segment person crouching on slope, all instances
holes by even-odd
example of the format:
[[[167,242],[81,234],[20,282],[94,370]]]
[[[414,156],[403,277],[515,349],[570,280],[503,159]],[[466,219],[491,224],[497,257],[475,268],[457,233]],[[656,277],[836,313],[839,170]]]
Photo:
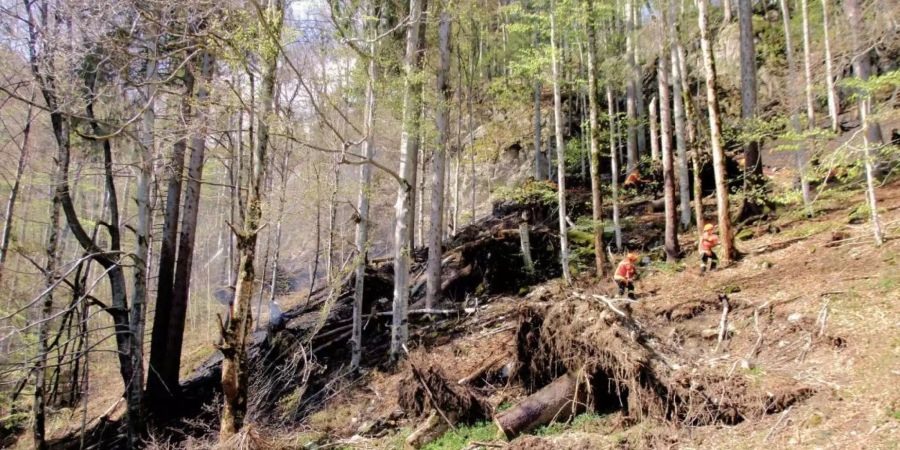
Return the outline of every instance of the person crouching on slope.
[[[719,239],[715,232],[715,226],[712,224],[707,224],[703,227],[704,231],[701,237],[701,241],[700,245],[702,253],[701,258],[701,274],[705,273],[708,270],[715,270],[718,262],[718,256],[713,250],[713,248],[719,245]]]
[[[634,290],[635,290],[633,282],[637,275],[635,263],[639,257],[634,253],[628,253],[626,257],[619,264],[614,274],[614,281],[616,282],[618,289],[618,295],[622,296],[627,290],[629,299],[635,299]]]

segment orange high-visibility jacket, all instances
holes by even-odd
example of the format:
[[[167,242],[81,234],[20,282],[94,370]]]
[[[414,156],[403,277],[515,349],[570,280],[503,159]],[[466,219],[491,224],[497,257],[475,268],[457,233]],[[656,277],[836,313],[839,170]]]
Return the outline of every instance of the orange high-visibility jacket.
[[[627,176],[623,186],[630,186],[635,185],[643,181],[640,179],[638,171],[633,171]]]
[[[704,232],[702,236],[701,243],[701,247],[704,252],[708,255],[712,254],[712,249],[719,244],[718,238],[715,234],[708,232]]]
[[[636,266],[629,260],[627,259],[620,262],[618,266],[614,275],[614,280],[629,281],[633,279],[636,274]]]

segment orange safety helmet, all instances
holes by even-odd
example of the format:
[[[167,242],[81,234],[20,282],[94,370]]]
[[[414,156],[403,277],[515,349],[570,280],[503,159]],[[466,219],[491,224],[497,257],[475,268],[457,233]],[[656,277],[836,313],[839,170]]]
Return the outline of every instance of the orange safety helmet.
[[[708,223],[704,225],[704,231],[709,231],[713,229],[714,227],[714,225],[710,223]]]
[[[638,259],[638,255],[635,253],[628,253],[626,257],[629,260],[633,262],[637,261]]]

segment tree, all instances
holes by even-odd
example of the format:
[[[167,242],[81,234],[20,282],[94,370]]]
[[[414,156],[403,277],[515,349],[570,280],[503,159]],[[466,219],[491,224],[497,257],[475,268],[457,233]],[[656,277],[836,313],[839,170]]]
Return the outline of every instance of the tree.
[[[690,182],[687,161],[686,133],[685,128],[685,110],[682,83],[682,74],[677,52],[678,34],[677,27],[672,27],[672,36],[670,40],[671,51],[669,63],[671,64],[674,130],[676,149],[677,180],[679,189],[680,211],[680,222],[683,230],[687,230],[691,222],[690,189]],[[672,12],[672,7],[669,14],[673,17],[673,21],[677,21]]]
[[[33,107],[31,103],[27,105],[25,121],[22,132],[22,141],[20,145],[13,138],[13,142],[19,145],[19,156],[13,183],[10,187],[10,192],[5,210],[5,218],[2,231],[2,235],[0,235],[0,282],[3,278],[3,271],[8,255],[9,247],[11,239],[16,203],[20,188],[28,157],[30,144],[29,139],[30,138],[33,116]],[[34,101],[36,92],[32,91],[31,98],[32,103]]]
[[[825,69],[826,93],[828,105],[828,109],[831,122],[831,129],[834,133],[838,131],[838,122],[840,111],[840,103],[835,86],[834,79],[834,74],[831,49],[830,38],[829,9],[829,0],[821,0],[822,4],[823,26],[823,34]]]
[[[551,35],[551,64],[554,95],[554,117],[557,158],[558,188],[558,209],[560,240],[560,260],[563,276],[567,284],[571,284],[571,276],[569,268],[568,242],[566,216],[566,192],[565,156],[564,127],[562,113],[562,102],[561,95],[557,40],[556,34],[555,3],[552,0],[550,13]]]
[[[438,135],[437,147],[432,156],[432,187],[427,270],[426,308],[431,309],[440,294],[441,282],[442,238],[444,206],[445,159],[449,137],[449,109],[452,96],[449,86],[450,64],[450,41],[451,29],[450,4],[442,1],[439,29],[439,58],[440,62],[437,74],[436,88],[440,96],[435,118]]]
[[[868,80],[871,72],[870,49],[861,41],[859,33],[864,25],[862,14],[860,9],[859,0],[846,0],[842,3],[849,23],[850,41],[852,52],[852,64],[855,77],[863,81]],[[867,119],[866,133],[869,145],[877,145],[883,143],[883,137],[880,124],[871,118],[873,107],[870,96],[862,96],[859,102],[860,120]]]
[[[750,0],[738,0],[738,12],[740,41],[741,81],[741,119],[747,124],[753,121],[756,116],[757,102],[757,77],[756,54],[752,24],[752,6]],[[744,143],[743,153],[744,157],[744,196],[741,216],[745,217],[760,212],[760,199],[755,196],[754,189],[759,187],[764,183],[760,150],[760,144],[756,139]]]
[[[678,237],[677,211],[675,197],[676,190],[671,133],[672,123],[670,106],[669,75],[669,63],[666,57],[670,54],[668,26],[668,6],[661,2],[661,28],[660,33],[661,45],[657,68],[658,81],[661,148],[663,167],[664,189],[665,224],[665,248],[668,262],[674,261],[678,259],[680,252]]]
[[[262,79],[259,102],[261,108],[258,118],[258,134],[250,176],[244,219],[241,230],[236,230],[239,255],[239,269],[230,318],[224,327],[220,349],[223,355],[222,376],[223,405],[220,422],[219,443],[224,444],[243,428],[247,406],[248,381],[246,345],[252,324],[251,303],[255,273],[254,264],[257,240],[262,222],[262,204],[264,200],[264,184],[270,135],[270,122],[274,109],[274,99],[276,87],[277,64],[281,46],[280,40],[284,16],[284,0],[270,0],[264,7],[255,2],[260,28],[265,33],[263,50],[261,55]]]
[[[785,37],[785,48],[789,74],[796,74],[796,66],[790,26],[790,15],[786,0],[779,0],[782,14],[782,20]],[[801,143],[796,150],[795,154],[798,176],[800,182],[802,195],[805,207],[809,208],[811,204],[810,190],[808,180],[805,173],[806,167],[805,146]],[[798,108],[794,103],[793,99],[789,99],[791,114],[790,122],[794,132],[798,135],[802,133],[798,112]],[[791,85],[790,80],[787,84]]]
[[[635,169],[638,161],[637,138],[637,129],[636,124],[638,120],[636,99],[639,94],[640,87],[637,83],[637,78],[633,74],[638,71],[635,54],[634,9],[632,3],[635,0],[625,0],[625,13],[626,61],[629,67],[631,76],[627,78],[626,85],[626,114],[627,126],[626,143],[627,155],[626,172],[629,173]]]
[[[734,259],[735,253],[732,228],[729,207],[729,198],[724,161],[725,157],[721,142],[721,125],[717,92],[717,79],[716,70],[709,33],[708,20],[708,0],[698,0],[699,14],[699,24],[701,43],[702,58],[705,71],[707,100],[710,130],[710,144],[712,153],[714,174],[716,186],[717,213],[721,238],[723,264],[727,264]]]
[[[805,88],[807,112],[807,128],[811,129],[815,129],[815,116],[813,86],[811,59],[810,36],[810,32],[808,8],[808,0],[801,0],[801,7],[803,38],[804,62]]]
[[[587,40],[587,59],[590,147],[590,169],[592,208],[592,226],[594,238],[595,269],[597,277],[605,276],[607,262],[603,238],[602,205],[600,171],[600,153],[599,98],[597,74],[597,52],[596,43],[597,39],[596,22],[593,0],[586,0]]]
[[[418,151],[414,142],[419,134],[419,118],[421,99],[421,82],[418,75],[417,64],[417,54],[420,50],[419,31],[423,7],[420,0],[409,0],[409,17],[407,25],[404,63],[403,126],[400,143],[399,183],[395,208],[393,255],[394,257],[394,290],[393,295],[390,355],[391,359],[395,361],[401,357],[408,337],[407,315],[409,294],[409,272],[411,245],[409,229],[412,225],[412,203],[413,175],[416,169],[414,155]]]
[[[360,167],[359,171],[360,184],[357,205],[357,212],[355,236],[355,245],[357,249],[357,259],[355,271],[353,322],[351,341],[351,368],[358,368],[361,360],[362,344],[362,313],[364,297],[365,273],[368,251],[369,215],[372,184],[372,168],[370,163],[374,157],[375,149],[374,133],[376,100],[375,84],[377,80],[376,39],[378,24],[375,8],[375,0],[368,0],[367,5],[365,26],[368,43],[366,59],[367,75],[365,93],[364,128],[365,135],[362,145],[362,154],[365,161]]]
[[[606,94],[608,109],[609,133],[609,144],[611,164],[611,190],[613,217],[614,235],[617,252],[622,250],[622,238],[619,214],[618,192],[619,160],[616,142],[616,127],[615,100],[611,86],[607,83],[606,90]]]

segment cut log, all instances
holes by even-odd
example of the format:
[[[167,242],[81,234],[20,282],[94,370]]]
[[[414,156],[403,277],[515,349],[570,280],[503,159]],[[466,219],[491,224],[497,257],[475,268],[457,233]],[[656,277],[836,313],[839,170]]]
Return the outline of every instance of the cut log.
[[[518,435],[555,421],[568,419],[575,411],[576,380],[569,374],[565,374],[520,402],[511,408],[495,416],[494,421],[498,428],[507,438],[511,439]]]
[[[433,410],[426,420],[426,421],[419,425],[415,431],[406,438],[406,448],[418,449],[427,445],[443,434],[449,427],[447,423],[438,415],[437,411]]]

